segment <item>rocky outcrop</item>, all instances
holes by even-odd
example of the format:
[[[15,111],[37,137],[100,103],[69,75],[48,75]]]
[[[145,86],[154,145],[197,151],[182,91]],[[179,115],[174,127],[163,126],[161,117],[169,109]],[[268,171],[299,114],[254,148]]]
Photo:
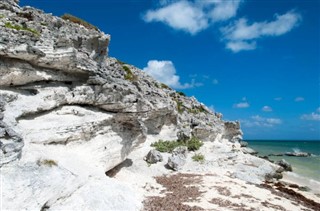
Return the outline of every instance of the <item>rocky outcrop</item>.
[[[282,167],[283,167],[284,171],[292,171],[292,167],[291,164],[289,164],[286,160],[282,159],[281,160],[276,162],[276,164]]]
[[[4,185],[2,193],[3,209],[60,209],[125,210],[129,207],[135,209],[141,206],[131,194],[128,200],[128,191],[121,185],[106,177],[104,173],[124,161],[130,152],[144,143],[146,136],[160,133],[164,126],[172,126],[179,137],[187,137],[195,136],[205,141],[211,141],[223,137],[233,142],[241,140],[241,132],[239,123],[222,121],[220,114],[215,114],[194,98],[188,98],[169,88],[163,86],[140,70],[133,66],[108,57],[108,47],[111,37],[98,30],[89,29],[84,26],[50,15],[31,7],[20,8],[15,0],[5,0],[0,2],[0,136],[1,175]],[[98,195],[105,200],[96,203],[94,197]],[[101,192],[102,189],[116,191],[111,195],[110,191]],[[122,203],[124,197],[126,197],[126,203]]]
[[[187,155],[188,151],[188,148],[185,146],[179,146],[172,151],[172,155],[168,158],[168,161],[167,166],[172,169],[172,170],[177,171],[182,168],[182,167],[186,162]]]

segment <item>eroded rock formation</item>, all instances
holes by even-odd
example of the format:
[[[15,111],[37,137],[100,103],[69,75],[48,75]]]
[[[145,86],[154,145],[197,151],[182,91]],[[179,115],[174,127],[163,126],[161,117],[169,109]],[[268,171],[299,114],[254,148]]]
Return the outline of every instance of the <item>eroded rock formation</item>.
[[[164,125],[171,126],[178,135],[188,137],[195,136],[205,141],[212,141],[217,138],[226,138],[233,142],[241,140],[242,134],[239,123],[221,121],[221,114],[215,114],[194,98],[185,97],[160,83],[133,66],[108,57],[108,45],[111,37],[98,30],[91,29],[51,15],[31,7],[19,7],[14,0],[2,0],[0,4],[0,137],[1,174],[3,178],[2,197],[4,209],[21,209],[25,207],[32,209],[62,209],[138,209],[140,205],[127,188],[112,179],[106,177],[104,173],[121,163],[133,149],[144,143],[146,137],[151,134],[158,134]],[[94,196],[105,199],[96,202]],[[110,191],[100,191],[103,189],[110,189]],[[125,203],[121,199],[126,198]]]

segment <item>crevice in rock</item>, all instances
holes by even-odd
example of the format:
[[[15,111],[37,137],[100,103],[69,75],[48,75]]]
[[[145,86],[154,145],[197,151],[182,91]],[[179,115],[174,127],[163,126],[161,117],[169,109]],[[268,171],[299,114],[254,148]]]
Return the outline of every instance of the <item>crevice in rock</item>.
[[[105,171],[106,176],[111,177],[115,177],[117,173],[119,173],[123,167],[124,168],[129,167],[133,165],[133,161],[131,159],[128,159],[124,160],[124,161],[113,168],[109,170],[106,173]]]

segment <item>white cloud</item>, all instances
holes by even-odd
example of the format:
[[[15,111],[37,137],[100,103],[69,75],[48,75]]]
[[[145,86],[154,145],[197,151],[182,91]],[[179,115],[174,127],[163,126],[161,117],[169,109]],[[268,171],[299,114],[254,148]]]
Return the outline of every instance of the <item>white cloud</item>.
[[[303,97],[296,97],[295,100],[295,102],[301,102],[305,100]]]
[[[254,116],[253,116],[248,120],[241,120],[241,121],[245,127],[272,127],[276,125],[282,124],[282,120],[278,118],[265,118],[258,115]]]
[[[228,43],[227,41],[226,48],[230,50],[231,50],[231,51],[236,53],[240,51],[247,50],[252,50],[256,49],[256,42],[252,42],[238,41],[229,41]]]
[[[289,32],[298,25],[301,20],[301,16],[297,13],[293,11],[290,11],[282,15],[275,14],[275,20],[269,22],[263,21],[265,22],[256,22],[249,24],[247,19],[243,18],[240,19],[234,23],[226,27],[222,27],[221,30],[223,37],[226,42],[226,48],[234,52],[238,52],[242,50],[252,50],[256,48],[256,44],[255,40],[263,37],[278,36],[285,34]]]
[[[262,111],[266,112],[270,112],[273,111],[271,107],[269,106],[263,106],[262,109]]]
[[[220,21],[224,21],[236,16],[236,14],[241,2],[243,1],[239,0],[230,0],[226,1],[220,0],[216,0],[214,1],[203,1],[201,2],[205,2],[210,5],[210,4],[214,5],[214,6],[210,12],[209,10],[209,16],[212,20],[214,22]]]
[[[234,104],[233,107],[236,108],[248,108],[250,106],[248,102],[239,102],[241,103]]]
[[[190,33],[191,34],[195,34],[207,28],[208,26],[208,20],[205,15],[201,8],[196,7],[193,3],[186,1],[179,1],[168,5],[156,10],[149,10],[144,16],[144,20],[147,22],[162,22],[177,30],[182,30]]]
[[[318,121],[320,121],[320,107],[318,108],[317,108],[315,112],[313,112],[310,114],[303,114],[300,118],[303,120]]]
[[[144,21],[149,22],[162,22],[174,29],[184,31],[189,33],[193,35],[208,28],[212,23],[220,21],[224,21],[231,18],[235,16],[241,2],[241,0],[232,0],[228,1],[218,0],[208,1],[198,0],[194,2],[185,0],[175,1],[168,3],[168,1],[164,0],[160,2],[161,7],[157,9],[153,10],[148,10],[143,17]]]
[[[279,101],[283,100],[282,99],[282,97],[277,97],[275,98],[274,99],[274,100]]]
[[[180,89],[184,89],[202,86],[202,84],[197,82],[193,79],[192,78],[191,83],[187,83],[181,84],[180,79],[180,77],[176,74],[176,70],[172,62],[170,61],[166,61],[150,60],[147,65],[147,67],[143,68],[143,72],[144,71],[151,76],[157,80],[173,88]]]

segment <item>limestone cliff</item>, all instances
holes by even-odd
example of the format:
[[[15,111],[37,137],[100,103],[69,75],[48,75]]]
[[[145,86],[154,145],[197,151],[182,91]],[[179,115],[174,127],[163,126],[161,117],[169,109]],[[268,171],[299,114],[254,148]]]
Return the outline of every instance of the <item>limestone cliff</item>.
[[[81,209],[130,209],[139,207],[131,197],[130,190],[112,179],[105,177],[105,173],[126,159],[130,152],[143,144],[148,135],[159,134],[164,126],[170,126],[176,138],[195,136],[206,141],[224,138],[234,143],[241,139],[242,133],[238,122],[224,122],[219,114],[215,114],[194,98],[186,97],[155,80],[137,68],[113,58],[108,57],[108,45],[111,37],[98,30],[90,28],[50,15],[31,7],[19,7],[14,0],[1,0],[0,5],[0,138],[1,173],[3,178],[2,197],[4,208],[17,209],[47,209],[54,205],[64,209],[76,209],[75,204]],[[102,202],[95,203],[95,196],[103,198]],[[102,192],[109,188],[112,192]],[[124,204],[122,197],[127,197]]]

